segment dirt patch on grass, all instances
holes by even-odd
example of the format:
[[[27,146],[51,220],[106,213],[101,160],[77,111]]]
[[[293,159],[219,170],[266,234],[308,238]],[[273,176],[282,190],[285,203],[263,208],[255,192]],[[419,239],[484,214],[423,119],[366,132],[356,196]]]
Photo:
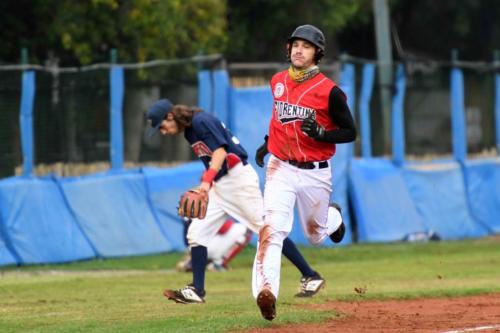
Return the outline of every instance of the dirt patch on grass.
[[[397,300],[377,301],[334,301],[319,305],[308,305],[309,308],[334,311],[340,314],[339,317],[320,324],[286,325],[279,325],[262,329],[254,329],[246,332],[251,333],[287,332],[291,333],[304,332],[310,333],[339,332],[347,333],[378,332],[392,333],[399,332],[417,332],[421,333],[438,332],[460,333],[465,332],[500,332],[500,293],[466,297],[440,298],[426,298],[401,301]],[[277,312],[279,318],[279,302]]]

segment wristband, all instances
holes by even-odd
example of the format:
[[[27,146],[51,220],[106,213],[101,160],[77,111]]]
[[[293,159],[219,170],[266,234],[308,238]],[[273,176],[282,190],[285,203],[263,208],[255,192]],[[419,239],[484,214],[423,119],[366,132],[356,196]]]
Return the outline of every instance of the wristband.
[[[209,168],[203,173],[202,178],[202,182],[206,182],[210,184],[212,184],[212,183],[218,173],[219,172],[211,168]]]

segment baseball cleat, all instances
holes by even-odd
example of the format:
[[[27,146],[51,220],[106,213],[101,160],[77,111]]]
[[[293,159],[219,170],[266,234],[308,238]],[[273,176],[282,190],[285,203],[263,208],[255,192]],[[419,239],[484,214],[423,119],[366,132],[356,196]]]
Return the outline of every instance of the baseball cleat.
[[[202,293],[198,292],[193,286],[189,285],[179,290],[164,290],[163,295],[169,299],[174,301],[177,303],[187,304],[194,303],[205,303]]]
[[[257,299],[257,304],[260,309],[262,316],[267,320],[272,321],[276,316],[276,299],[275,297],[269,289],[264,289],[258,294]]]
[[[321,276],[317,275],[318,276],[308,277],[302,277],[300,281],[300,288],[299,292],[294,296],[296,297],[311,297],[317,293],[321,290],[325,284],[325,281]]]
[[[343,240],[345,233],[345,225],[343,221],[342,221],[338,229],[329,236],[331,240],[335,243],[339,243]],[[332,203],[328,206],[333,207],[338,210],[341,215],[342,215],[341,207],[337,204],[332,202]]]

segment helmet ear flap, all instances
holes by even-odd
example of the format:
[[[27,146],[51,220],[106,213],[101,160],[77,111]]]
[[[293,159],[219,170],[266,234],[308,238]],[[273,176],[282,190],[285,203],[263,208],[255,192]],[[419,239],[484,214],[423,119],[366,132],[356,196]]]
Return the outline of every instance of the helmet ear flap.
[[[322,51],[320,48],[316,48],[316,52],[314,58],[315,63],[318,64],[319,64],[324,55],[323,49]]]

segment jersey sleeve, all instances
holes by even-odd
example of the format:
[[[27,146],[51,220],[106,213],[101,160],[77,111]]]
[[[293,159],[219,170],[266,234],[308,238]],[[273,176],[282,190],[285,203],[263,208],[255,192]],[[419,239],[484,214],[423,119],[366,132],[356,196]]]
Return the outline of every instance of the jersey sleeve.
[[[357,135],[354,121],[347,103],[346,97],[343,91],[335,85],[330,92],[329,97],[329,113],[331,118],[339,128],[330,131],[326,131],[323,137],[318,140],[333,143],[345,143],[354,141]]]
[[[209,119],[205,119],[203,120],[192,124],[194,125],[196,131],[203,142],[213,151],[221,147],[227,149],[228,143],[224,136],[225,127],[223,127],[221,122],[215,120]]]

